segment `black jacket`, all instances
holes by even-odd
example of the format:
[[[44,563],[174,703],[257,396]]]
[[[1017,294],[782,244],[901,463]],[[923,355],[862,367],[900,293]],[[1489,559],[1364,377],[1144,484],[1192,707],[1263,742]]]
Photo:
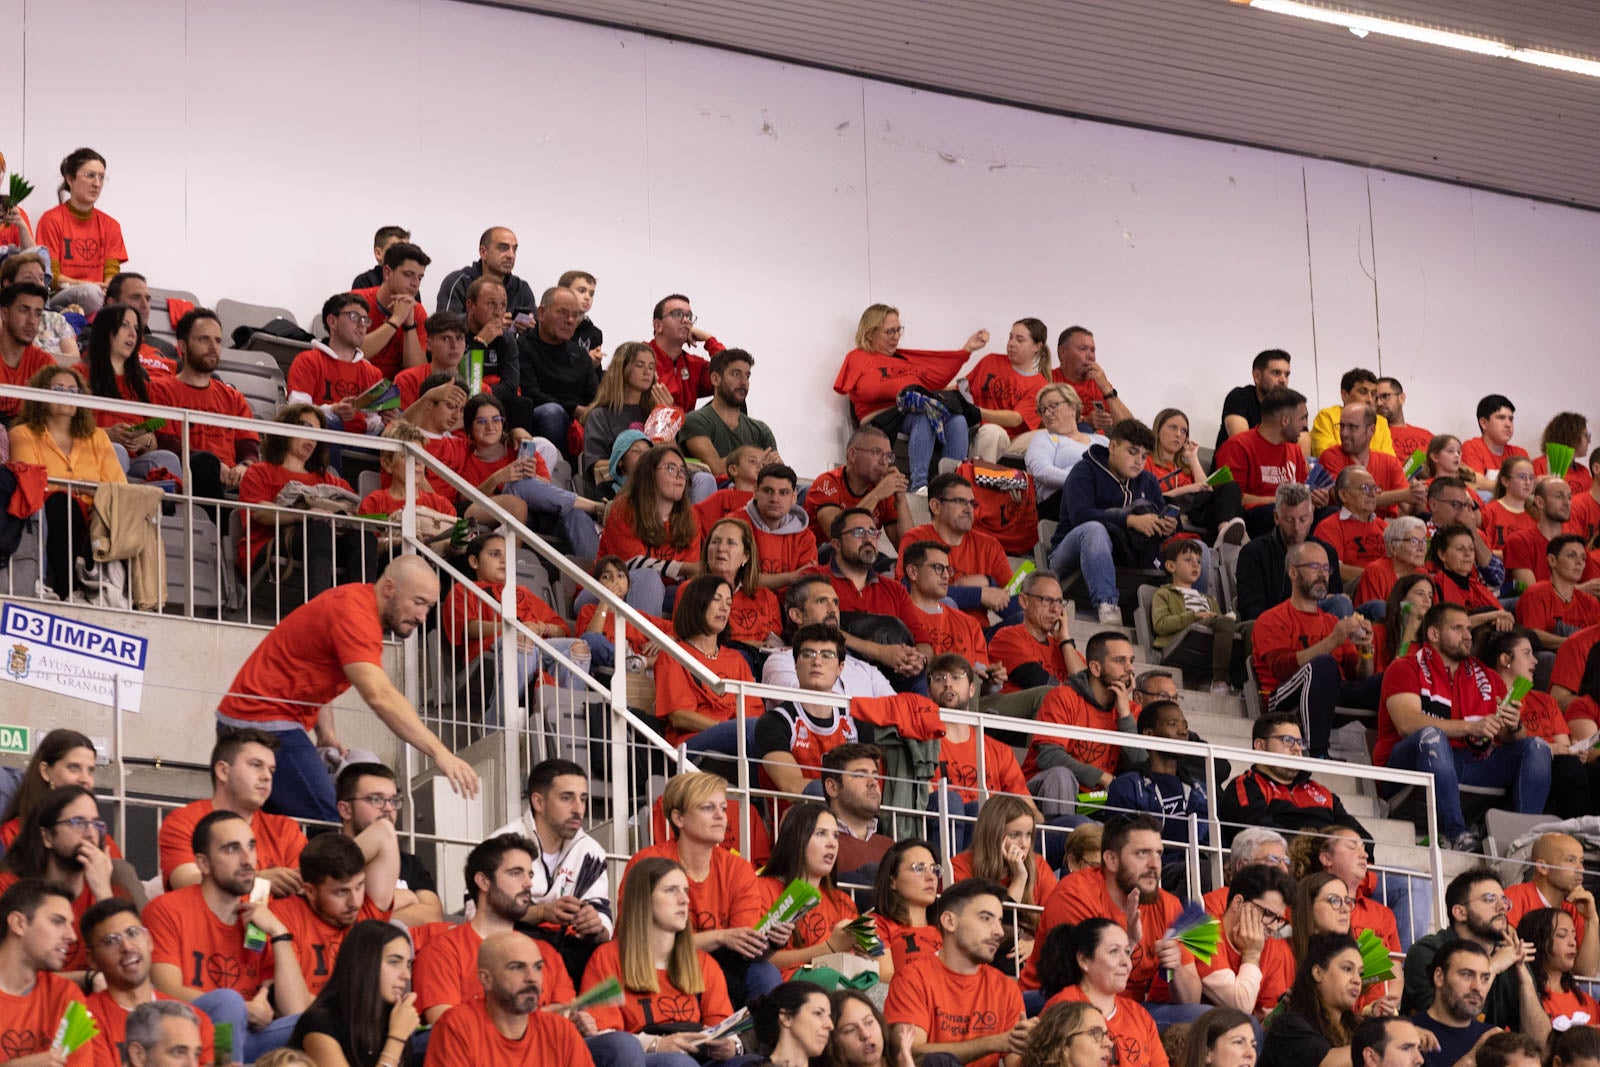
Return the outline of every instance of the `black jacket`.
[[[600,377],[589,352],[573,341],[550,343],[541,339],[536,327],[523,332],[517,344],[520,382],[524,396],[536,392],[542,396],[560,403],[571,417],[576,407],[593,403]]]
[[[1267,610],[1288,599],[1291,591],[1286,566],[1287,548],[1277,527],[1269,535],[1251,540],[1240,552],[1237,562],[1237,587],[1238,613],[1241,620],[1249,621],[1257,618]],[[1343,590],[1336,550],[1326,542],[1311,537],[1325,548],[1331,568],[1328,579],[1328,595],[1341,594]]]
[[[481,260],[448,274],[441,284],[436,301],[435,313],[448,311],[464,315],[467,289],[483,273]],[[507,309],[513,315],[526,312],[533,315],[538,305],[538,298],[527,282],[512,273],[505,278]]]

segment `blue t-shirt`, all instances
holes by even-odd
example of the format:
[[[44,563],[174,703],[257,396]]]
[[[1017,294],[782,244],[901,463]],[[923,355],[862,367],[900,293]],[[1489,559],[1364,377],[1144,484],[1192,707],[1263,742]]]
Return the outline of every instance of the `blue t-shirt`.
[[[1491,1028],[1488,1023],[1476,1020],[1462,1027],[1446,1025],[1435,1020],[1425,1012],[1419,1012],[1412,1016],[1410,1021],[1420,1029],[1425,1029],[1437,1037],[1440,1047],[1438,1051],[1424,1054],[1423,1067],[1452,1067],[1471,1050],[1483,1033]]]

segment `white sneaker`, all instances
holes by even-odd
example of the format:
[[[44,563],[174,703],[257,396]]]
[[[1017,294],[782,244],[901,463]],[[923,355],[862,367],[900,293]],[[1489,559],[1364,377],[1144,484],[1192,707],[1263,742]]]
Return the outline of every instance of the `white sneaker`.
[[[1213,695],[1220,696],[1232,696],[1237,695],[1229,683],[1225,681],[1216,681],[1211,684],[1209,692]]]
[[[1219,549],[1225,544],[1240,546],[1248,542],[1248,538],[1243,518],[1232,518],[1220,528],[1214,547]]]
[[[1103,625],[1120,626],[1124,623],[1120,607],[1113,603],[1104,603],[1097,606],[1098,623]]]
[[[926,498],[928,495],[928,490],[926,485],[912,491],[910,495]]]

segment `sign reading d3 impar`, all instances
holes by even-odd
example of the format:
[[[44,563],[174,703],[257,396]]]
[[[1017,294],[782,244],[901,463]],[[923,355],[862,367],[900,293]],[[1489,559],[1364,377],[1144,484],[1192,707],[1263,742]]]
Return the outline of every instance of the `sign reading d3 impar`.
[[[148,639],[7,602],[0,611],[0,683],[15,683],[133,712],[139,712],[148,647]]]

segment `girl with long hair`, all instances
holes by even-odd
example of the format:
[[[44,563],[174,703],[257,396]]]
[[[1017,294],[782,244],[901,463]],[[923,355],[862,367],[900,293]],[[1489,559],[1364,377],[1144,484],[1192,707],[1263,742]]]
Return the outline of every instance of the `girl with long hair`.
[[[1184,1055],[1173,1067],[1254,1067],[1258,1054],[1256,1038],[1251,1017],[1240,1010],[1218,1007],[1204,1014],[1190,1024]]]
[[[767,1058],[760,1067],[807,1067],[826,1053],[834,1026],[828,994],[818,986],[802,981],[787,981],[765,994],[753,998],[748,1005],[757,1046]]]
[[[1591,440],[1586,417],[1581,413],[1566,411],[1553,416],[1542,431],[1538,453],[1533,463],[1536,480],[1550,474],[1549,460],[1544,451],[1551,444],[1563,445],[1573,450],[1574,457],[1563,479],[1570,485],[1574,500],[1590,490],[1592,483],[1589,462]]]
[[[1436,601],[1458,604],[1468,612],[1473,629],[1491,625],[1496,630],[1509,630],[1514,624],[1514,614],[1503,609],[1494,592],[1482,581],[1476,562],[1476,550],[1472,531],[1460,524],[1452,524],[1436,532],[1429,546],[1428,559],[1434,580]]]
[[[1481,510],[1481,531],[1492,550],[1498,555],[1503,554],[1506,542],[1513,535],[1525,529],[1537,529],[1537,519],[1527,511],[1526,506],[1537,480],[1532,460],[1525,455],[1512,455],[1504,459],[1495,477],[1493,498]]]
[[[665,720],[665,737],[671,745],[687,742],[691,753],[716,753],[729,756],[738,754],[738,695],[734,691],[715,693],[670,656],[659,656],[655,665],[656,717]],[[749,664],[739,652],[725,644],[732,610],[732,592],[728,583],[716,575],[702,575],[686,583],[679,592],[673,615],[673,631],[684,650],[722,680],[754,681]],[[765,710],[760,698],[746,697],[744,704],[747,754],[753,749],[756,723]]]
[[[638,598],[647,588],[660,592],[651,596],[654,606],[644,610],[661,615],[666,585],[698,574],[701,535],[688,491],[688,466],[682,451],[674,444],[660,444],[647,451],[632,469],[622,494],[608,510],[598,548],[599,554],[619,555],[636,574],[632,577]]]
[[[838,823],[832,812],[821,802],[803,800],[792,805],[783,817],[770,856],[758,879],[763,909],[769,908],[791,882],[799,879],[818,889],[821,902],[797,920],[790,944],[772,955],[771,962],[779,967],[785,979],[791,978],[799,967],[828,953],[857,953],[854,937],[847,927],[860,916],[850,895],[834,887],[833,873],[838,851]],[[879,980],[887,984],[893,973],[893,956],[886,954],[879,958]]]
[[[1115,1045],[1106,1017],[1094,1004],[1080,1001],[1063,1001],[1050,1006],[1041,1013],[1020,1058],[1019,1067],[1108,1067],[1114,1061]]]
[[[973,403],[978,407],[982,421],[972,435],[971,457],[991,464],[996,463],[1012,442],[1024,433],[1039,428],[1034,397],[1048,384],[1051,370],[1051,352],[1046,324],[1032,317],[1017,320],[1009,329],[1004,352],[985,355],[966,375]]]
[[[580,461],[580,472],[590,485],[599,486],[611,481],[614,473],[610,471],[612,445],[624,430],[640,430],[653,409],[673,406],[673,397],[665,385],[658,381],[654,351],[647,342],[630,341],[618,346],[600,381],[597,392],[584,420],[584,451]]]
[[[588,961],[580,986],[585,992],[614,976],[622,986],[623,1004],[589,1009],[598,1027],[635,1034],[640,1040],[648,1067],[687,1067],[695,1061],[688,1053],[702,1053],[713,1059],[727,1059],[737,1048],[732,1038],[705,1045],[697,1040],[700,1030],[719,1024],[733,1012],[723,971],[709,954],[696,948],[691,924],[687,876],[678,862],[651,856],[635,863],[626,874],[613,938],[598,947]]]
[[[90,396],[158,404],[168,403],[170,399],[159,379],[152,379],[137,357],[143,329],[137,310],[125,304],[117,303],[104,306],[92,322],[86,357],[76,368],[87,381]],[[148,471],[161,466],[176,475],[182,474],[182,460],[172,451],[158,448],[154,431],[134,429],[145,417],[123,412],[93,410],[95,424],[106,431],[132,481],[143,482]]]
[[[1421,474],[1429,484],[1438,476],[1464,477],[1470,491],[1474,486],[1477,472],[1463,471],[1461,464],[1462,442],[1457,436],[1446,434],[1433,436],[1426,448],[1426,459]]]
[[[939,893],[940,869],[930,842],[912,838],[898,841],[885,852],[879,862],[873,893],[873,912],[878,935],[888,950],[895,971],[902,971],[909,962],[926,953],[936,953],[942,946],[942,935],[938,927],[929,923],[927,912]]]
[[[1566,1029],[1559,1020],[1566,1020],[1568,1025],[1600,1025],[1600,1007],[1594,998],[1578,986],[1573,974],[1578,955],[1578,938],[1573,917],[1561,908],[1548,907],[1529,910],[1517,924],[1517,933],[1524,943],[1533,946],[1533,954],[1527,965],[1545,1012],[1557,1030]]]
[[[1217,534],[1225,528],[1238,531],[1231,534],[1229,543],[1242,544],[1244,535],[1242,490],[1237,483],[1230,482],[1214,487],[1208,484],[1205,470],[1199,459],[1197,443],[1191,438],[1188,416],[1178,408],[1166,408],[1157,413],[1152,429],[1157,443],[1146,459],[1145,469],[1156,476],[1165,500],[1181,507],[1191,524],[1205,529],[1207,542],[1215,541]]]
[[[0,850],[10,847],[17,837],[21,824],[53,789],[73,784],[92,792],[95,786],[96,751],[92,742],[86,735],[67,728],[57,728],[46,734],[39,742],[23,773],[19,787],[0,817]],[[114,859],[121,859],[121,852],[108,835],[106,843],[107,852]]]
[[[102,309],[107,283],[119,272],[121,265],[129,259],[119,222],[97,207],[108,174],[105,157],[91,148],[80,147],[63,158],[59,168],[62,180],[57,191],[59,203],[42,214],[35,231],[36,242],[49,250],[54,294],[50,304],[59,309],[76,303],[91,320]]]
[[[409,933],[401,926],[368,918],[354,924],[341,942],[330,979],[296,1023],[289,1045],[304,1050],[318,1067],[376,1067],[380,1063],[396,1067],[410,1067],[410,1041],[420,1022],[415,993],[410,990],[414,955]]]
[[[1397,579],[1388,593],[1383,621],[1374,624],[1373,645],[1376,652],[1375,670],[1382,670],[1399,657],[1402,645],[1411,653],[1420,646],[1420,620],[1432,606],[1436,595],[1431,577],[1425,572],[1407,574]]]
[[[74,918],[80,918],[93,903],[115,896],[131,897],[130,893],[118,883],[105,843],[107,829],[92,791],[77,785],[66,785],[51,790],[22,822],[17,837],[3,858],[0,894],[20,879],[37,879],[53,882],[72,895]],[[71,944],[61,970],[72,972],[83,970],[87,962],[86,944],[79,938]]]
[[[1350,1043],[1357,1020],[1353,1010],[1361,994],[1362,957],[1355,939],[1346,934],[1322,933],[1309,939],[1283,1010],[1270,1020],[1260,1060],[1261,1067],[1351,1067]]]
[[[874,1002],[862,991],[846,988],[834,992],[830,998],[834,1028],[821,1067],[959,1067],[960,1061],[946,1053],[925,1054],[919,1061],[912,1056],[909,1031],[903,1031],[896,1037],[892,1037],[886,1020]],[[1104,1067],[1097,1064],[1088,1067]]]
[[[1094,1005],[1105,1018],[1123,1067],[1168,1067],[1168,1060],[1152,1017],[1140,1003],[1124,995],[1132,969],[1131,947],[1126,931],[1112,919],[1094,918],[1075,924],[1061,924],[1050,930],[1038,959],[1040,989],[1048,998],[1046,1008],[1064,1002],[1081,1001]]]
[[[1005,888],[1012,902],[1026,907],[1043,906],[1059,880],[1042,855],[1034,850],[1036,827],[1035,808],[1024,799],[1006,794],[993,794],[982,804],[972,834],[972,848],[951,858],[952,878],[958,882],[973,877],[994,881]],[[1013,914],[1019,940],[1029,940],[1037,925],[1037,913],[1018,909]],[[1019,946],[1018,955],[1026,955]]]
[[[1543,739],[1552,751],[1548,808],[1558,818],[1578,818],[1592,813],[1592,798],[1600,796],[1600,763],[1589,761],[1570,751],[1572,741],[1581,739],[1578,723],[1585,724],[1591,734],[1594,728],[1591,720],[1575,719],[1570,724],[1551,694],[1533,689],[1521,701],[1520,722],[1525,734]],[[1507,690],[1519,679],[1533,680],[1538,661],[1533,635],[1523,628],[1489,634],[1476,654],[1478,659],[1499,675]]]
[[[701,546],[701,572],[719,577],[729,585],[733,596],[728,631],[729,638],[750,660],[762,646],[770,648],[783,630],[782,617],[777,597],[772,590],[758,585],[759,567],[753,531],[745,520],[730,517],[718,520],[709,527]]]

